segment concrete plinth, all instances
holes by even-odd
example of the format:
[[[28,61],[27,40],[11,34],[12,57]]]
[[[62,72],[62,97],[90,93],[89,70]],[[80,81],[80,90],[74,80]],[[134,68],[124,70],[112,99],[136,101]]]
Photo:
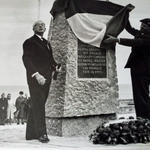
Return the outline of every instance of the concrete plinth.
[[[51,135],[56,136],[85,136],[90,135],[97,126],[101,124],[110,120],[112,120],[116,118],[116,115],[114,114],[108,114],[110,115],[87,116],[78,117],[74,117],[56,118],[47,118],[48,129],[48,133]]]

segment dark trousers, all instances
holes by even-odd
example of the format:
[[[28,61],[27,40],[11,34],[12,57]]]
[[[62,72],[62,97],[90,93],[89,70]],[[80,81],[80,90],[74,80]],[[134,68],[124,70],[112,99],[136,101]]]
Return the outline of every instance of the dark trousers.
[[[50,80],[49,82],[42,86],[37,84],[31,85],[29,85],[29,89],[31,98],[31,109],[30,107],[27,121],[26,136],[27,141],[28,140],[33,139],[37,139],[41,136],[45,134],[47,134],[46,128],[45,115],[45,104],[48,96],[50,84]]]
[[[137,72],[137,70],[131,68],[131,77],[132,81],[133,97],[135,106],[136,116],[139,117],[146,118],[150,119],[150,101],[149,90],[150,80],[150,76],[148,72],[144,70],[143,72],[141,71],[142,72]],[[143,67],[142,69],[144,69]]]
[[[24,124],[24,120],[23,116],[20,115],[21,111],[19,110],[18,109],[19,112],[17,118],[17,124],[20,124],[20,120],[22,124]]]

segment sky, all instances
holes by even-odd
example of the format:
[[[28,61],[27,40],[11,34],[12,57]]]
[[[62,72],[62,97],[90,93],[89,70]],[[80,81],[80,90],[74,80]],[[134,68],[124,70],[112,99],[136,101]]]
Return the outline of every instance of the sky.
[[[40,10],[40,16],[39,13],[39,0],[0,0],[0,57],[0,85],[27,85],[25,69],[22,62],[22,54],[23,52],[22,47],[23,41],[33,35],[32,26],[33,22],[37,20],[38,18],[42,20],[46,23],[47,32],[45,34],[45,38],[47,38],[51,17],[49,12],[53,4],[54,0],[40,0],[41,5]],[[139,20],[146,17],[150,17],[150,0],[109,0],[119,4],[126,5],[130,3],[134,5],[135,9],[131,12],[130,17],[131,24],[136,28],[139,28]],[[130,84],[130,76],[129,69],[124,69],[124,66],[130,53],[131,49],[127,47],[117,45],[116,49],[117,67],[118,78],[119,84]],[[133,38],[124,30],[119,37],[128,37]]]

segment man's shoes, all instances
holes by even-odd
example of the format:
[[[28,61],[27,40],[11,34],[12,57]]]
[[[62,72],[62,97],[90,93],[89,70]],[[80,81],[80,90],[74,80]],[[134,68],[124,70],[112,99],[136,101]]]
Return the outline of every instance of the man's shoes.
[[[48,143],[50,141],[47,135],[46,134],[42,136],[37,139],[42,143]]]
[[[26,140],[34,140],[39,138],[31,137],[26,137]]]

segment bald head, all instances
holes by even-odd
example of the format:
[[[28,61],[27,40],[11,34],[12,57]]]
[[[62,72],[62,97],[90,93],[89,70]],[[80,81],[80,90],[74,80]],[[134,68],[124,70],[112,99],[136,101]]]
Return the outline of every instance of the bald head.
[[[44,33],[46,29],[45,27],[45,23],[41,20],[36,21],[33,25],[33,29],[34,33],[39,35],[42,36],[43,36]]]

